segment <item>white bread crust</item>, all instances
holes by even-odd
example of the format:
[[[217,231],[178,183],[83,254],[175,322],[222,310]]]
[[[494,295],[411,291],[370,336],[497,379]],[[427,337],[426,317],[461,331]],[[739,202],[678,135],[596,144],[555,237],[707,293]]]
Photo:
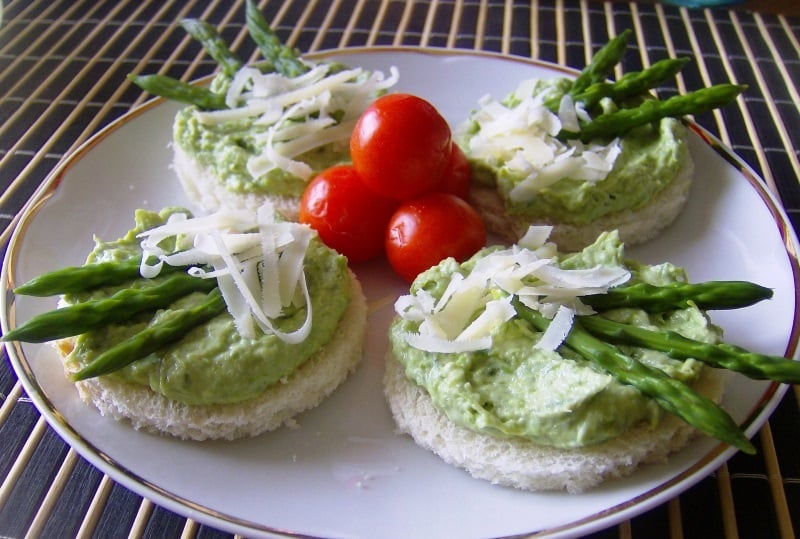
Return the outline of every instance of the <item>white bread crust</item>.
[[[226,189],[220,178],[185,151],[178,144],[172,143],[173,159],[172,166],[179,180],[184,192],[191,202],[207,213],[213,213],[222,209],[236,210],[241,209],[257,210],[267,200],[271,201],[277,212],[285,219],[297,222],[300,197],[246,193],[237,193]]]
[[[530,225],[550,225],[554,227],[549,239],[557,244],[560,251],[571,252],[579,251],[595,241],[602,231],[617,230],[623,243],[627,246],[641,244],[655,237],[678,218],[688,199],[694,175],[694,165],[691,156],[687,153],[686,159],[674,179],[651,200],[639,209],[615,212],[583,225],[564,223],[546,219],[538,219],[534,221],[524,217],[507,214],[502,200],[495,187],[472,186],[469,199],[484,220],[488,232],[509,243],[514,243],[524,235]]]

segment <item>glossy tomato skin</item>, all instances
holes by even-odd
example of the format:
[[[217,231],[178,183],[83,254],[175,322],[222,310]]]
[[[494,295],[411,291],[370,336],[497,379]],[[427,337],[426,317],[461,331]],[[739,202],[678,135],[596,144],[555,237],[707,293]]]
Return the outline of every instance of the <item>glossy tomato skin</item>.
[[[350,147],[353,164],[366,185],[378,194],[398,200],[407,200],[438,189],[440,183],[449,161],[452,144],[451,131],[446,121],[430,103],[414,95],[398,93],[382,96],[373,102],[358,119],[350,140]]]
[[[347,257],[349,261],[355,263],[365,261],[383,254],[385,230],[389,220],[398,204],[396,201],[378,195],[367,189],[352,166],[342,165],[324,170],[309,183],[300,201],[299,221],[315,229],[324,243]]]
[[[467,200],[469,195],[471,180],[471,171],[468,159],[461,149],[457,144],[453,143],[450,157],[439,190],[453,194],[463,199]]]
[[[449,193],[436,192],[401,204],[394,213],[389,222],[386,235],[386,255],[395,272],[410,283],[418,274],[448,257],[462,261],[471,256],[484,246],[486,242],[485,226],[476,210],[462,199]]]

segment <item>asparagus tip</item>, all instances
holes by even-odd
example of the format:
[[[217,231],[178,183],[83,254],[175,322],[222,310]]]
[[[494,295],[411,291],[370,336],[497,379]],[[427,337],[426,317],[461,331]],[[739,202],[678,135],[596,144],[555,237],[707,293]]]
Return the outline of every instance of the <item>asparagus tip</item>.
[[[757,452],[755,447],[750,440],[743,436],[743,440],[738,444],[734,447],[749,455],[755,455]]]

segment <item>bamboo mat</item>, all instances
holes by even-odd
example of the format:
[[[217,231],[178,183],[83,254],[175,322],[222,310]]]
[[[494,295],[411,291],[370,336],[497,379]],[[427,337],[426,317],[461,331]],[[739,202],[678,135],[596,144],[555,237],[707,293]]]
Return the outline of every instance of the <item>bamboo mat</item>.
[[[602,43],[625,28],[634,28],[638,42],[625,57],[625,70],[641,68],[665,56],[689,55],[694,59],[668,93],[726,81],[749,84],[748,96],[733,107],[695,119],[755,168],[786,208],[796,231],[800,220],[800,161],[795,148],[800,147],[800,18],[738,10],[693,11],[650,3],[561,0],[440,0],[408,2],[387,0],[277,1],[260,1],[262,11],[284,41],[305,52],[351,47],[394,45],[491,51],[580,67]],[[243,2],[159,0],[120,2],[88,0],[14,0],[5,3],[0,43],[0,244],[4,248],[23,207],[58,161],[101,128],[149,98],[127,82],[126,74],[160,72],[189,81],[210,73],[215,65],[174,22],[185,16],[200,18],[222,27],[223,35],[244,58],[254,54],[243,28]],[[118,485],[68,447],[41,417],[22,390],[4,352],[0,367],[0,537],[228,537],[225,533],[170,512]],[[668,503],[598,534],[594,537],[792,537],[800,527],[800,458],[796,449],[800,436],[797,388],[791,389],[757,439],[758,456],[736,455],[718,471]]]

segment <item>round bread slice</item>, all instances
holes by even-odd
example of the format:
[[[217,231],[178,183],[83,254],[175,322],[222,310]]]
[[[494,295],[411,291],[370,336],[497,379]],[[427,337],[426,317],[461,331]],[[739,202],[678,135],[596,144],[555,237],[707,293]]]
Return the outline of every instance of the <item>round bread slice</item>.
[[[698,431],[672,414],[667,414],[655,429],[645,425],[634,428],[624,435],[598,445],[576,449],[563,449],[544,446],[520,439],[502,439],[475,432],[455,424],[434,406],[428,393],[405,376],[403,367],[390,352],[387,357],[384,379],[384,392],[399,432],[409,434],[418,445],[435,453],[447,463],[465,469],[473,476],[495,484],[533,491],[565,490],[570,493],[579,493],[610,479],[628,475],[642,464],[664,461],[668,455],[683,448]],[[716,402],[721,400],[725,370],[705,368],[694,389]]]
[[[221,209],[228,209],[233,210],[242,209],[257,210],[267,199],[271,202],[278,213],[286,220],[296,222],[298,219],[299,197],[250,193],[238,193],[227,190],[219,177],[182,149],[178,145],[173,143],[173,159],[172,166],[187,197],[204,212],[213,213]]]
[[[255,436],[283,425],[292,425],[294,416],[319,404],[354,371],[362,356],[366,333],[367,305],[360,284],[351,272],[352,299],[341,320],[332,340],[286,379],[268,388],[258,397],[238,403],[215,405],[191,405],[171,400],[143,386],[123,382],[104,376],[75,383],[83,401],[96,407],[103,416],[107,415],[119,420],[128,419],[134,428],[157,433],[165,433],[183,439],[199,440],[214,439],[232,439]],[[55,343],[59,353],[65,357],[72,349],[75,339],[64,339]]]
[[[687,157],[673,180],[643,207],[633,210],[624,210],[606,215],[590,223],[579,225],[544,219],[533,221],[526,217],[507,214],[502,199],[494,187],[472,186],[470,194],[470,201],[482,217],[488,231],[507,243],[514,243],[522,237],[530,225],[550,225],[554,227],[549,239],[556,243],[560,250],[571,252],[578,251],[595,241],[602,231],[618,230],[621,240],[628,246],[640,244],[653,238],[674,221],[681,212],[688,198],[694,174],[694,167],[692,157],[687,152]]]

